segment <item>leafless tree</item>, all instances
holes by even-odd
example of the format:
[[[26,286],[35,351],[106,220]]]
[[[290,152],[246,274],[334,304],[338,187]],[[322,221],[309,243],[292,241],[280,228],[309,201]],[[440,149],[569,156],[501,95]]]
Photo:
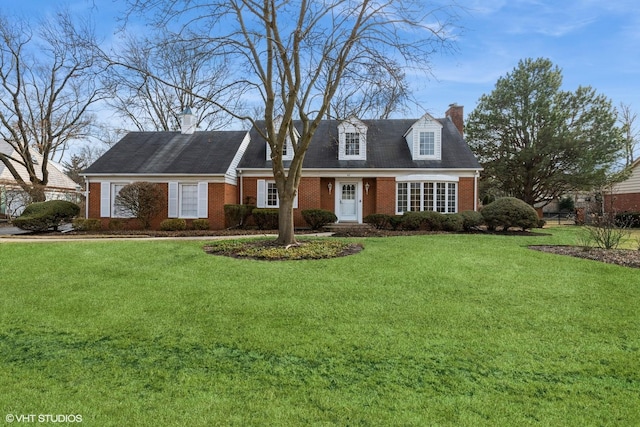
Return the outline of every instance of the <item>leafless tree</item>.
[[[111,67],[104,80],[105,85],[112,88],[113,94],[108,103],[120,117],[131,122],[141,131],[157,130],[162,131],[171,131],[180,129],[181,115],[188,107],[196,117],[196,126],[205,130],[225,128],[234,118],[217,105],[206,100],[213,99],[230,109],[237,110],[241,104],[241,97],[225,83],[230,73],[222,57],[216,55],[209,51],[196,40],[184,40],[164,32],[156,37],[135,37],[128,35],[124,43],[123,54],[113,58],[122,66]],[[171,83],[165,85],[161,80]]]
[[[635,160],[635,153],[639,146],[640,132],[637,127],[637,113],[635,113],[631,110],[631,106],[621,102],[619,112],[619,122],[621,123],[625,139],[624,154],[625,166],[630,166]]]
[[[320,0],[277,1],[273,0],[130,0],[131,13],[141,12],[145,17],[152,17],[157,28],[171,28],[185,40],[200,43],[208,52],[223,57],[236,78],[233,86],[240,86],[247,99],[258,99],[264,108],[263,121],[257,122],[250,117],[231,111],[236,117],[250,121],[269,145],[272,153],[272,170],[279,196],[279,245],[296,244],[293,222],[293,203],[302,175],[302,164],[312,138],[337,93],[348,93],[353,83],[365,79],[362,71],[372,67],[371,76],[387,75],[382,70],[396,66],[423,70],[427,68],[431,54],[449,46],[453,36],[448,31],[455,13],[452,7],[428,6],[423,0],[384,0],[380,1]],[[284,166],[282,156],[283,146],[288,138],[293,142],[294,156],[288,167]],[[216,99],[207,98],[208,102],[218,105]],[[294,121],[300,124],[294,129]]]
[[[104,94],[96,82],[100,67],[93,50],[95,43],[93,30],[87,21],[79,22],[73,20],[68,12],[58,12],[56,16],[39,24],[7,16],[0,16],[0,135],[15,151],[14,157],[0,153],[0,159],[9,170],[20,186],[31,194],[33,201],[41,201],[45,199],[44,188],[48,182],[48,164],[50,160],[59,160],[71,142],[87,136],[92,124],[91,106]],[[23,166],[27,171],[29,181],[23,180],[13,163]],[[35,150],[42,155],[44,161],[36,163],[30,150]]]

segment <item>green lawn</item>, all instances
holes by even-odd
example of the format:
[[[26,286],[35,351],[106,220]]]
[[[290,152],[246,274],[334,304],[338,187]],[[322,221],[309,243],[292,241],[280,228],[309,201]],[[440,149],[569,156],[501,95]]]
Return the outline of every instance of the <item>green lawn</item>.
[[[296,426],[300,425],[437,426],[640,426],[640,270],[527,250],[527,244],[576,244],[575,228],[553,227],[553,236],[519,237],[467,235],[446,235],[361,239],[366,249],[357,255],[329,260],[274,262],[240,260],[208,255],[202,251],[203,241],[106,241],[50,243],[0,243],[0,414],[10,414],[81,414],[84,426]]]

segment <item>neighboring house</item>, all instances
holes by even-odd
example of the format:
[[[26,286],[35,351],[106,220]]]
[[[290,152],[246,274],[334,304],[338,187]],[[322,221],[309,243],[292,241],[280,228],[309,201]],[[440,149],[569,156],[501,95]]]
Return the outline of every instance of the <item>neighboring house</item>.
[[[617,212],[640,212],[640,158],[631,165],[631,175],[624,181],[613,186],[610,194],[605,194],[605,206],[610,207]]]
[[[320,124],[305,156],[303,173],[294,207],[295,226],[306,226],[300,212],[305,209],[320,208],[335,212],[339,222],[361,223],[366,216],[373,213],[400,214],[412,210],[431,210],[448,213],[477,209],[479,164],[463,138],[463,108],[452,104],[444,119],[436,119],[427,114],[419,119],[360,120],[353,118],[342,121],[326,120]],[[251,200],[259,207],[278,207],[277,191],[272,174],[269,145],[260,136],[256,128],[249,131],[194,132],[183,126],[183,132],[135,132],[127,135],[85,171],[88,189],[88,217],[102,218],[103,226],[119,214],[113,200],[120,188],[130,182],[139,181],[155,182],[162,186],[169,202],[155,224],[165,218],[208,218],[212,229],[225,228],[223,205]],[[284,151],[285,167],[293,156],[293,147],[288,143]]]
[[[10,217],[15,217],[20,215],[24,208],[31,201],[26,193],[18,184],[8,168],[0,161],[0,214],[6,215]],[[52,200],[61,199],[76,202],[79,195],[79,186],[63,172],[62,166],[49,160],[48,165],[48,183],[45,189],[45,195],[47,200]],[[19,158],[13,148],[5,141],[0,141],[0,152],[15,158]],[[29,183],[30,181],[27,170],[21,165],[15,162],[12,162],[17,171],[25,182]],[[41,166],[43,159],[42,155],[34,151],[31,154],[35,163]],[[40,166],[35,168],[39,178],[42,178]]]

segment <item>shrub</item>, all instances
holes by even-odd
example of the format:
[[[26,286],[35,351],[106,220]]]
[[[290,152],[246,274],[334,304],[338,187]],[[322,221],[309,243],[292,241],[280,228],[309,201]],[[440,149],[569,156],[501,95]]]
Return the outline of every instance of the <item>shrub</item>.
[[[624,213],[619,213],[615,215],[615,222],[617,226],[621,227],[636,228],[640,228],[640,212],[622,212]]]
[[[134,182],[123,187],[115,197],[115,203],[123,209],[131,213],[133,217],[137,218],[144,229],[150,228],[152,219],[161,211],[164,203],[164,194],[158,185],[148,182]]]
[[[207,230],[210,228],[210,224],[208,220],[209,219],[195,219],[197,220],[193,220],[192,225],[195,230]]]
[[[464,218],[458,213],[454,213],[452,214],[448,214],[444,216],[442,223],[442,228],[444,231],[455,232],[460,232],[464,230]]]
[[[321,209],[308,209],[301,212],[304,219],[310,226],[314,230],[318,230],[325,226],[325,225],[333,223],[337,221],[336,215],[332,212],[327,210]]]
[[[101,230],[102,226],[100,219],[94,218],[87,218],[89,219],[81,218],[75,218],[72,223],[75,230],[82,231],[90,231]]]
[[[438,231],[442,230],[442,226],[444,218],[444,215],[438,212],[432,211],[423,211],[421,212],[415,211],[405,212],[402,219],[402,227],[407,230],[417,230]]]
[[[523,201],[512,197],[504,197],[496,200],[483,208],[481,212],[483,219],[489,230],[494,230],[498,227],[502,227],[503,231],[511,227],[517,227],[524,230],[536,227],[538,224],[538,215],[534,208]]]
[[[253,211],[256,207],[255,205],[247,204],[228,204],[224,205],[225,221],[225,226],[228,228],[242,228],[246,227],[247,222]]]
[[[391,220],[391,216],[386,214],[371,214],[366,216],[363,220],[364,222],[369,224],[380,230],[385,229],[390,225]]]
[[[162,221],[160,225],[160,230],[165,231],[177,231],[186,230],[187,227],[186,220],[177,218],[171,218]]]
[[[125,222],[123,219],[113,218],[109,220],[108,227],[109,230],[123,230],[125,227]]]
[[[268,208],[257,208],[252,210],[252,214],[257,226],[261,230],[269,230],[278,229],[279,219],[278,213],[278,209]]]
[[[394,231],[401,227],[403,219],[403,215],[391,215],[393,216],[389,216],[389,224],[392,229]]]
[[[484,222],[483,217],[481,213],[476,211],[463,211],[458,214],[463,218],[463,231],[469,231],[477,227],[481,226]]]
[[[52,201],[39,202],[28,205],[19,217],[13,220],[13,225],[24,230],[37,231],[45,231],[51,228],[57,230],[58,226],[66,222],[70,222],[75,216],[79,214],[80,210],[79,206],[71,202],[60,200],[50,200]]]

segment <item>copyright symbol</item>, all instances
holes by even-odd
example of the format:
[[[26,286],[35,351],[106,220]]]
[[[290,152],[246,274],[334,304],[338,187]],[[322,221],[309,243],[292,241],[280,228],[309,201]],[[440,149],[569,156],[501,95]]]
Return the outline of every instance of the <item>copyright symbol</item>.
[[[11,423],[13,423],[15,419],[14,415],[12,414],[7,414],[5,418],[6,422]]]

